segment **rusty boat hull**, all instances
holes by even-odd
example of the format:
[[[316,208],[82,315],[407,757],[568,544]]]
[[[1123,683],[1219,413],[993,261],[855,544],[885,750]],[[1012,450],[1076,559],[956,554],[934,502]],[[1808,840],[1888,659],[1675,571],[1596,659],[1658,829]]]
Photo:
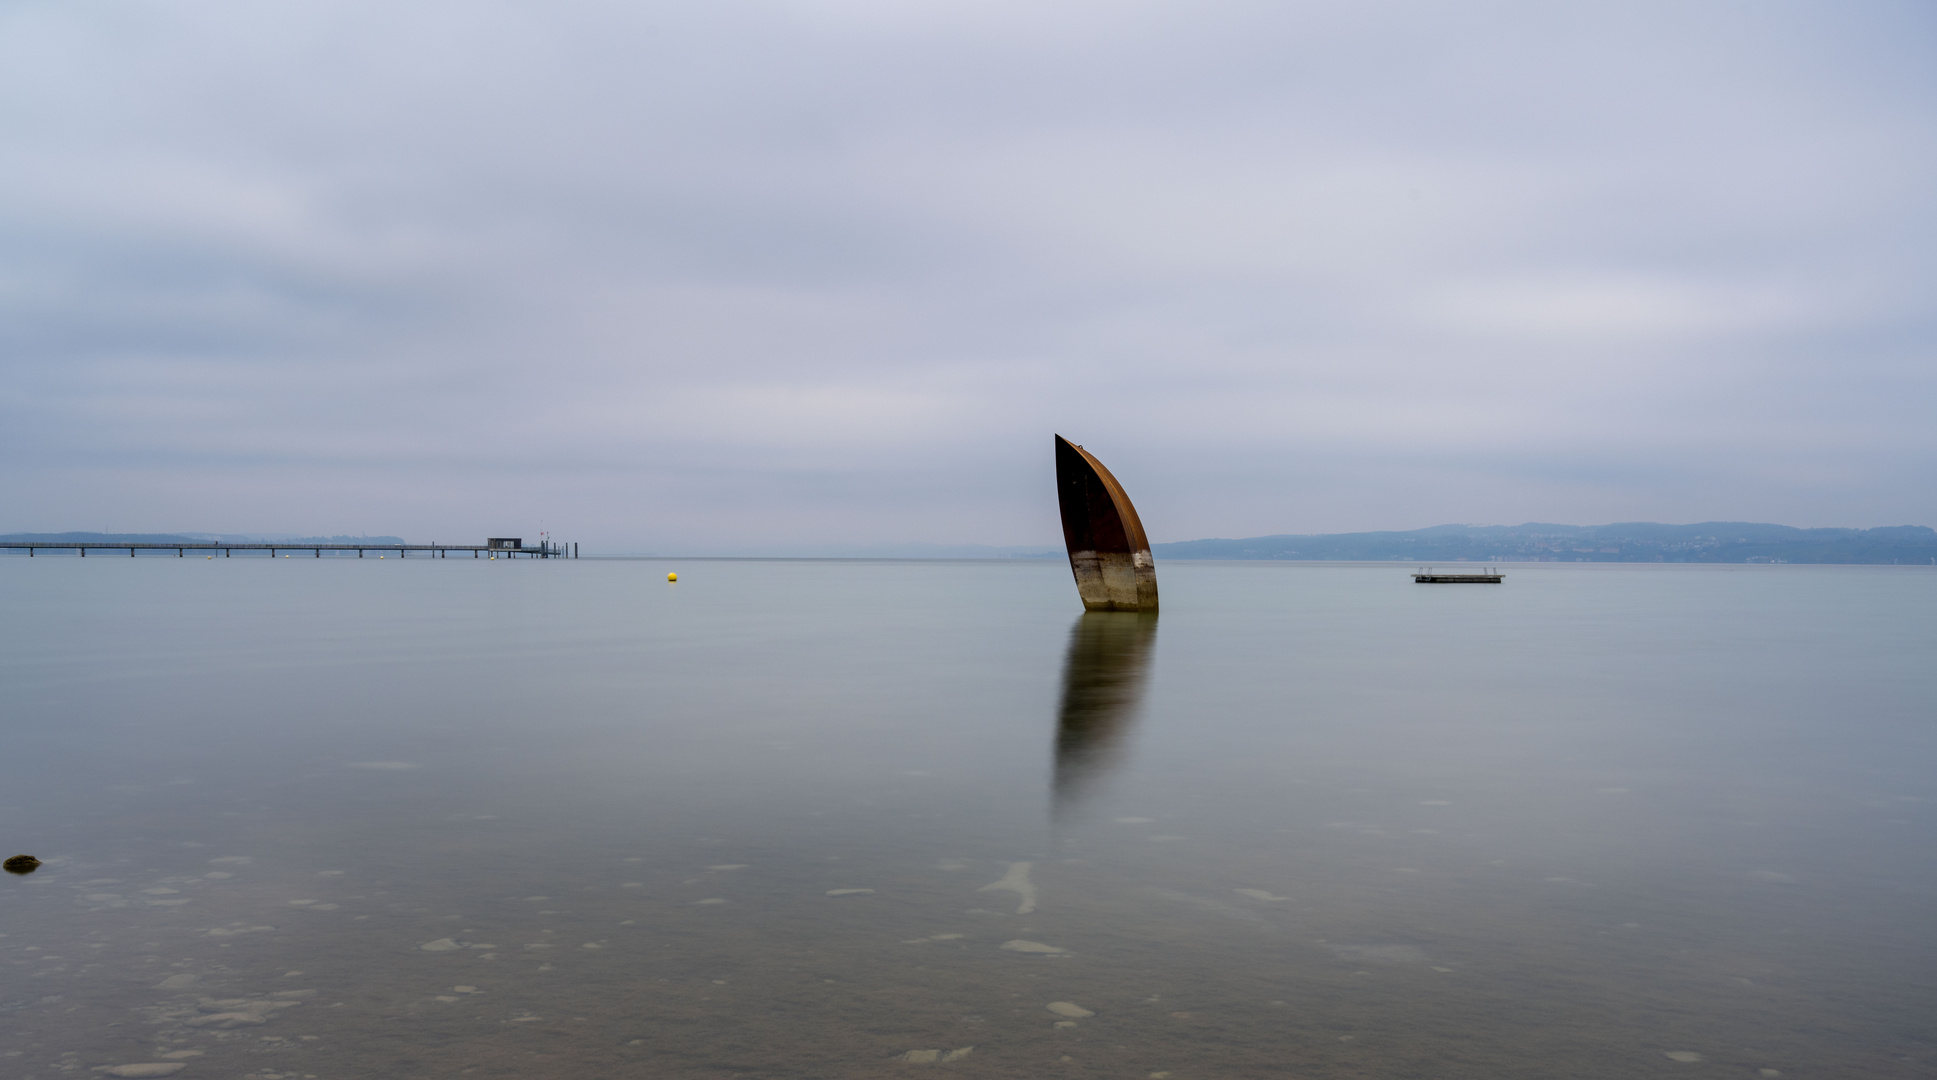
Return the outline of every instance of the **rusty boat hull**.
[[[1086,611],[1157,612],[1158,594],[1154,564],[1139,516],[1123,488],[1106,467],[1082,447],[1056,435],[1055,446],[1059,502],[1067,550],[1078,591]]]

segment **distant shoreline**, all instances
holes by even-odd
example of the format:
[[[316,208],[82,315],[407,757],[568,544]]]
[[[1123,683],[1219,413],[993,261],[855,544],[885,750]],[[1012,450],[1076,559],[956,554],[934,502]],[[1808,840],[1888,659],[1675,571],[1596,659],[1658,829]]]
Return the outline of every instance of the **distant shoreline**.
[[[1207,539],[1154,544],[1151,551],[1159,560],[1448,563],[1515,562],[1884,565],[1937,565],[1937,531],[1925,526],[1806,529],[1763,523],[1715,522],[1681,525],[1642,522],[1589,526],[1530,523],[1513,526],[1442,525],[1418,530],[1327,534],[1284,534],[1236,539]],[[1065,557],[1060,547],[884,543],[799,545],[675,555],[631,551],[583,552],[586,558],[780,559],[916,561],[1056,560]],[[0,534],[0,540],[145,543],[274,541],[295,547],[305,544],[404,544],[396,536],[293,536],[285,534],[123,534],[67,532]]]

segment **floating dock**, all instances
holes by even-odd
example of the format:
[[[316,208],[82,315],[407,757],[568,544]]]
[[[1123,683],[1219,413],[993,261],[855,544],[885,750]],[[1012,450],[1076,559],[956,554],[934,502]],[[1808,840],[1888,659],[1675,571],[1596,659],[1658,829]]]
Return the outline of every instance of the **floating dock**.
[[[1457,574],[1437,573],[1429,570],[1412,574],[1415,583],[1486,583],[1495,584],[1503,582],[1503,574],[1498,570],[1490,570],[1475,574],[1461,573]]]
[[[0,551],[26,549],[29,558],[38,551],[73,552],[84,558],[92,551],[126,551],[131,558],[139,551],[175,551],[180,558],[189,550],[212,555],[219,552],[226,558],[234,551],[265,552],[273,559],[280,553],[292,554],[309,551],[317,559],[327,551],[336,557],[345,557],[353,551],[359,559],[367,552],[396,553],[401,559],[417,552],[417,557],[446,558],[450,552],[470,552],[475,559],[487,555],[494,558],[577,558],[577,546],[545,542],[533,548],[493,541],[482,545],[399,544],[311,544],[214,542],[194,543],[35,541],[0,541]]]

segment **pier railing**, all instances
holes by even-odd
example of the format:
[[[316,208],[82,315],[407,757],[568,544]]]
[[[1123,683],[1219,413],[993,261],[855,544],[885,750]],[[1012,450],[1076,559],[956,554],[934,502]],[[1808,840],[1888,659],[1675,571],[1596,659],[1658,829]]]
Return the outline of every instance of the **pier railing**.
[[[232,552],[267,552],[269,557],[306,552],[319,559],[327,551],[336,557],[345,557],[352,552],[360,559],[366,553],[395,553],[401,558],[411,557],[447,558],[450,552],[469,553],[475,558],[577,558],[577,545],[545,542],[535,547],[508,548],[485,545],[396,544],[320,544],[197,542],[182,543],[115,541],[91,542],[37,540],[33,541],[0,541],[0,551],[25,549],[28,558],[41,551],[60,553],[73,552],[84,558],[91,552],[126,551],[131,558],[139,551],[175,551],[178,557],[185,557],[187,550],[230,557]]]

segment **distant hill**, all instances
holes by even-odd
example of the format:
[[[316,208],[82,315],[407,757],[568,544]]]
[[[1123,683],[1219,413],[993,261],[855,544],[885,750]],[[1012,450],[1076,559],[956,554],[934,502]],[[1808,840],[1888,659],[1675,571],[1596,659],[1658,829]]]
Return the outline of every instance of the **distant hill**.
[[[1640,522],[1590,526],[1531,523],[1514,526],[1446,525],[1411,531],[1267,536],[1244,539],[1209,539],[1152,545],[1153,555],[1171,559],[1292,560],[1390,560],[1415,562],[1504,561],[1880,564],[1899,563],[1937,564],[1937,531],[1920,525],[1866,529],[1805,529],[1769,524],[1719,522],[1679,525]]]
[[[394,536],[355,536],[301,537],[284,535],[172,534],[120,534],[85,532],[65,532],[61,533],[24,533],[0,534],[0,541],[96,543],[154,543],[158,544],[226,542],[242,543],[257,542],[273,542],[298,546],[305,544],[345,544],[400,545],[406,542]]]

